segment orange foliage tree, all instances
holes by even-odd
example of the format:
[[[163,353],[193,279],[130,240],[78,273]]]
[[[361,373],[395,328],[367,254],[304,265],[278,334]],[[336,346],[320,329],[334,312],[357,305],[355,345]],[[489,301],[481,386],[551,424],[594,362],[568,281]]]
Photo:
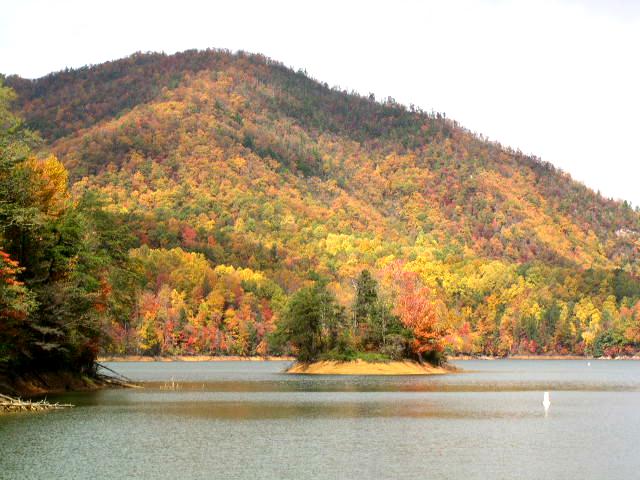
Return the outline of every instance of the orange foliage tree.
[[[441,363],[444,347],[444,338],[447,332],[445,324],[446,314],[446,305],[435,295],[433,290],[423,285],[415,272],[407,271],[396,268],[393,274],[396,292],[394,313],[400,318],[402,324],[413,333],[411,344],[412,351],[420,361],[428,360],[433,363]]]

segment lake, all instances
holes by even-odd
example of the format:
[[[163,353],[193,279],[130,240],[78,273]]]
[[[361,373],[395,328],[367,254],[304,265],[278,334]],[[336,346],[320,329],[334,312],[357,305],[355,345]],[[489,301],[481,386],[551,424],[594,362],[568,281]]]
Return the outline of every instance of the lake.
[[[110,363],[111,368],[146,385],[144,389],[107,390],[49,397],[78,405],[74,409],[35,414],[0,415],[0,479],[312,479],[579,479],[638,478],[640,467],[640,362],[571,360],[553,361],[498,360],[453,362],[465,372],[443,376],[373,377],[283,375],[288,362]],[[550,391],[551,406],[546,415],[542,405],[543,391]]]

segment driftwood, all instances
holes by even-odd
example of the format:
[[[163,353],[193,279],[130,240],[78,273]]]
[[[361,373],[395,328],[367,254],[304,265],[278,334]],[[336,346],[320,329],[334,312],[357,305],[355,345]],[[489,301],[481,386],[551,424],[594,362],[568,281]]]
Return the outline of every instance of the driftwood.
[[[50,403],[45,400],[35,402],[33,401],[25,401],[18,398],[15,398],[0,394],[0,412],[12,412],[35,411],[55,410],[74,407],[70,404]]]

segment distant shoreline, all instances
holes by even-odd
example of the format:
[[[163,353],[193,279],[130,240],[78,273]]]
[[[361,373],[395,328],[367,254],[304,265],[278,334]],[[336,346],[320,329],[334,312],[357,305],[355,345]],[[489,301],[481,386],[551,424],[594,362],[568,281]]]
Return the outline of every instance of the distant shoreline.
[[[462,355],[447,357],[447,360],[452,361],[484,360],[581,360],[585,361],[596,360],[640,360],[640,356],[599,357],[573,355],[516,355],[503,357],[499,356],[477,356]]]
[[[289,356],[218,356],[196,355],[158,356],[130,355],[103,355],[98,357],[97,362],[214,362],[237,361],[255,362],[270,361],[295,361],[295,357]],[[595,360],[640,360],[640,356],[600,357],[595,357],[571,355],[516,355],[504,357],[494,356],[478,356],[461,355],[447,357],[448,361],[491,360],[582,360],[586,361]]]
[[[295,357],[281,356],[218,356],[196,355],[157,356],[131,355],[105,355],[98,357],[97,362],[213,362],[236,361],[258,362],[265,361],[294,361]]]

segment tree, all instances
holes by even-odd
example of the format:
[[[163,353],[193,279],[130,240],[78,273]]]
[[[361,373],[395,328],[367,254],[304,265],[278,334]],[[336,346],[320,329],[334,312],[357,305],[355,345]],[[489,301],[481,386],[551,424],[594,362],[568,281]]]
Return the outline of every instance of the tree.
[[[376,314],[378,300],[377,283],[368,270],[362,270],[356,282],[356,296],[353,308],[354,326],[357,330],[358,324],[365,323],[371,323],[371,320]]]
[[[397,319],[393,317],[387,304],[383,301],[378,292],[378,284],[369,271],[365,269],[360,274],[356,282],[356,295],[352,309],[354,321],[354,334],[359,335],[362,345],[365,349],[378,350],[384,347],[387,341],[387,335],[390,329],[397,327]]]
[[[362,270],[356,282],[356,295],[352,310],[353,312],[353,330],[354,334],[360,337],[365,348],[370,344],[377,344],[381,343],[380,337],[385,335],[381,328],[378,302],[377,283],[368,270]]]
[[[431,290],[423,286],[414,272],[401,271],[397,273],[398,290],[394,312],[398,315],[403,325],[412,331],[413,337],[411,344],[412,350],[417,359],[421,362],[425,360],[435,364],[441,363],[444,346],[443,340],[446,332],[443,326],[444,312],[444,304],[433,295]]]
[[[274,336],[275,343],[280,345],[288,343],[294,348],[298,359],[303,362],[310,362],[316,360],[321,353],[331,349],[338,344],[341,327],[343,323],[343,313],[336,303],[334,296],[327,290],[326,283],[321,280],[317,280],[314,285],[299,290],[289,300],[284,317],[279,324]]]
[[[24,335],[25,328],[24,323],[36,306],[33,294],[16,277],[22,271],[17,261],[11,259],[7,253],[0,251],[0,373],[12,359],[28,351],[30,338]]]

